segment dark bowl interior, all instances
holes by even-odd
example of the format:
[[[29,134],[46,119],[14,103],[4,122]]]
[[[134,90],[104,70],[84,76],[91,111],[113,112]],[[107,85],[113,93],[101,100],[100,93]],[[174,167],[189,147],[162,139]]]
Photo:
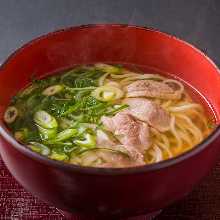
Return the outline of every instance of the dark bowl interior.
[[[220,130],[219,126],[220,120],[220,100],[218,96],[220,89],[220,76],[219,71],[212,61],[201,52],[189,44],[165,33],[145,28],[123,25],[89,25],[78,27],[70,28],[52,33],[34,40],[15,52],[2,66],[0,70],[0,132],[1,136],[0,143],[0,149],[1,155],[8,168],[15,177],[24,187],[35,195],[59,208],[72,212],[99,215],[133,215],[158,210],[182,197],[191,191],[193,187],[210,169],[217,160],[220,149]],[[156,164],[136,168],[116,169],[88,168],[65,164],[47,159],[27,149],[16,142],[5,126],[2,119],[4,111],[8,104],[11,97],[29,83],[33,74],[37,78],[80,64],[96,63],[97,62],[134,64],[143,67],[148,71],[168,73],[181,79],[196,89],[205,99],[213,113],[218,126],[212,134],[202,143],[192,150],[176,158]]]

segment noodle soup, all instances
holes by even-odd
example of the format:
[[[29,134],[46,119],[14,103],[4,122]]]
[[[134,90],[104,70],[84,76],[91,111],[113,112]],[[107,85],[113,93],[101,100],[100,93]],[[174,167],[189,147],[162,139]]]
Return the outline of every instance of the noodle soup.
[[[179,155],[194,147],[210,134],[213,129],[214,124],[204,109],[204,106],[194,101],[185,88],[181,81],[168,78],[162,75],[132,71],[120,65],[98,64],[76,67],[61,74],[54,75],[41,80],[34,80],[32,84],[17,94],[12,100],[4,115],[4,119],[7,125],[12,131],[16,140],[25,145],[32,150],[51,159],[84,166],[105,167],[121,167],[138,166],[162,161]]]

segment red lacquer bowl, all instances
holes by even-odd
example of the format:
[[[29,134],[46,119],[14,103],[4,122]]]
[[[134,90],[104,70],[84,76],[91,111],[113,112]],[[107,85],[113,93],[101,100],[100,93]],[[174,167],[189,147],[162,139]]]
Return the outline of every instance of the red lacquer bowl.
[[[129,63],[144,66],[150,69],[155,69],[173,74],[195,87],[211,104],[216,116],[217,124],[220,124],[220,76],[219,71],[212,61],[201,52],[189,44],[165,33],[146,28],[123,25],[87,25],[58,31],[39,38],[27,44],[12,55],[8,59],[2,66],[0,70],[0,153],[9,170],[22,186],[43,200],[52,204],[60,209],[73,213],[100,216],[130,216],[153,212],[161,209],[188,194],[192,189],[208,172],[215,163],[220,153],[220,126],[205,140],[194,149],[176,158],[155,164],[141,167],[118,169],[86,168],[50,160],[38,154],[33,152],[16,142],[3,123],[3,114],[10,99],[19,90],[29,83],[32,74],[38,77],[78,64],[101,62]]]

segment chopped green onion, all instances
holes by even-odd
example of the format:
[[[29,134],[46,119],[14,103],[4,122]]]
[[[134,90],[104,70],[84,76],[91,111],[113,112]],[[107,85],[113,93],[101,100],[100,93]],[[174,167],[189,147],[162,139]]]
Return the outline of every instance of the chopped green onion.
[[[76,136],[77,132],[78,133],[76,129],[68,129],[64,130],[62,132],[58,133],[55,139],[54,138],[54,142],[58,142],[66,140],[72,137]]]
[[[108,65],[110,64],[97,63],[99,64],[95,64],[95,66],[96,68],[101,70],[107,73],[114,74],[118,74],[120,73],[122,68],[118,66]]]
[[[45,156],[49,155],[50,153],[50,149],[46,146],[42,144],[35,142],[30,142],[29,146],[28,144],[27,146],[34,151],[38,153],[40,153]]]
[[[34,84],[31,85],[27,87],[20,93],[19,94],[20,97],[26,96],[30,94],[37,88],[36,85],[32,85]]]
[[[89,90],[93,90],[97,88],[97,87],[92,86],[88,87],[77,88],[73,88],[65,86],[65,89],[68,91],[72,92],[76,91]]]
[[[28,132],[27,128],[24,128],[20,130],[15,132],[14,135],[15,139],[18,141],[22,141],[27,137],[28,133]]]
[[[38,125],[37,126],[42,140],[52,139],[56,137],[57,131],[57,129],[56,128],[48,129],[42,127]]]
[[[69,153],[73,151],[79,147],[75,146],[70,146],[66,145],[66,147],[65,145],[63,149],[65,153]]]
[[[120,89],[116,87],[110,86],[101,86],[99,87],[92,92],[92,96],[101,101],[102,101],[106,102],[116,100],[122,98],[124,96],[124,92]]]
[[[13,106],[9,106],[6,110],[4,114],[4,121],[9,124],[14,122],[18,115],[18,111],[16,107]]]
[[[51,96],[56,94],[62,91],[64,88],[62,85],[52,85],[54,86],[50,86],[43,91],[42,94],[46,96]]]
[[[83,140],[75,140],[74,143],[79,146],[88,148],[90,147],[94,147],[96,144],[96,140],[95,136],[92,135],[88,133],[85,134],[85,139]]]
[[[51,155],[49,157],[52,159],[60,161],[65,161],[69,160],[68,154],[67,156],[65,153],[59,153],[55,151],[52,151]]]
[[[40,110],[41,111],[37,111],[34,116],[34,120],[37,124],[43,128],[48,129],[58,128],[57,127],[58,125],[56,119],[48,113],[46,111]]]
[[[106,115],[113,115],[124,109],[128,108],[129,106],[126,104],[122,104],[124,105],[115,105],[113,110],[106,112]]]

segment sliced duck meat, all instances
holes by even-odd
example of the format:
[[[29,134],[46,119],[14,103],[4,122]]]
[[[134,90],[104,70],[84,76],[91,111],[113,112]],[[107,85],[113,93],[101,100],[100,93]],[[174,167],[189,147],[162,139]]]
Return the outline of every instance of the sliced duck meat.
[[[139,80],[130,84],[125,88],[127,91],[127,97],[147,97],[165,99],[170,99],[174,100],[176,99],[180,99],[182,93],[177,90],[172,86],[171,87],[171,83],[160,82],[152,80]],[[173,82],[174,84],[174,79]]]
[[[168,112],[161,107],[161,106],[154,102],[146,99],[144,98],[128,98],[123,101],[123,102],[129,105],[128,113],[129,111],[132,116],[133,116],[140,120],[148,123],[149,125],[162,132],[166,131],[170,129],[170,126],[171,118]]]
[[[147,124],[143,122],[141,122],[137,120],[125,110],[116,114],[116,115],[112,117],[108,117],[104,116],[101,119],[106,129],[107,129],[113,133],[129,152],[133,152],[138,158],[137,151],[143,154],[144,150],[148,149],[150,145],[149,128]]]
[[[128,152],[134,160],[128,160],[128,158],[125,158],[120,155],[120,159],[121,161],[123,157],[123,161],[127,163],[137,164],[138,165],[143,164],[143,158],[142,154],[132,147],[127,146],[126,148],[124,145],[120,145],[119,141],[112,137],[110,133],[109,135],[110,132],[106,133],[108,132],[99,129],[96,133],[97,134],[96,139],[97,148],[98,147],[104,147],[109,148],[115,150],[120,150],[124,151],[124,150]],[[145,134],[145,129],[141,128],[140,131],[140,137],[142,142],[144,142]],[[118,157],[111,152],[106,151],[103,153],[102,151],[101,154],[113,154],[112,159],[115,158],[117,158]],[[143,131],[143,135],[142,133]]]

